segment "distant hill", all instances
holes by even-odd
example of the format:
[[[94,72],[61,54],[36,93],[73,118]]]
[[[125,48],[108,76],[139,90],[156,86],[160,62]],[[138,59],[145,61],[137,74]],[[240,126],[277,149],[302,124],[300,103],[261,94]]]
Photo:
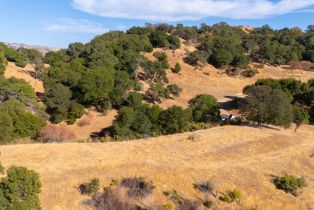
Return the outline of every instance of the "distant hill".
[[[22,48],[31,49],[35,49],[44,54],[45,54],[51,51],[55,51],[53,52],[60,50],[60,48],[56,48],[44,46],[36,45],[29,45],[21,43],[5,43],[4,41],[4,44],[11,48],[16,49]]]

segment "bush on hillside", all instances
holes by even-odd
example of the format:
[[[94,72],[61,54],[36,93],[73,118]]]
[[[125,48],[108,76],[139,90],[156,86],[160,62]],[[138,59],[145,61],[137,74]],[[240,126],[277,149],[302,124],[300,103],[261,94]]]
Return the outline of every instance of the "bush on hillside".
[[[254,77],[258,72],[256,69],[245,69],[247,70],[243,70],[241,73],[242,76],[252,78],[250,77]]]
[[[295,131],[303,124],[308,123],[310,118],[308,111],[304,108],[298,105],[294,105],[293,108],[293,122],[296,123],[296,127]]]
[[[39,194],[41,191],[41,183],[38,174],[32,170],[28,170],[24,167],[20,167],[12,166],[7,171],[7,175],[1,179],[0,184],[0,203],[1,209],[9,210],[13,209],[28,210],[32,209],[33,210],[39,210],[41,209],[40,205]]]
[[[37,138],[42,128],[45,126],[46,122],[41,118],[36,115],[34,115],[29,111],[28,111],[26,106],[20,102],[15,99],[11,99],[6,101],[0,105],[0,120],[1,118],[0,125],[0,144],[4,144],[9,143],[16,139],[27,138]]]
[[[207,63],[207,62],[209,55],[206,51],[202,50],[197,50],[195,51],[194,51],[188,54],[184,59],[185,62],[193,66],[199,66],[199,65],[201,66],[206,63]]]
[[[178,63],[177,62],[174,68],[172,68],[172,72],[175,73],[179,73],[181,70],[181,65]]]
[[[286,174],[285,176],[281,177],[276,177],[273,181],[275,185],[278,189],[284,190],[285,192],[290,193],[295,196],[298,196],[300,192],[300,189],[307,186],[306,180],[302,177],[301,178],[297,178],[291,175]]]
[[[235,201],[239,201],[240,197],[241,197],[241,193],[237,190],[232,190],[234,191],[230,191],[225,194],[224,195],[220,197],[220,200],[224,201],[228,203],[231,203]]]
[[[46,143],[57,142],[70,141],[75,139],[76,137],[74,133],[72,131],[68,130],[66,126],[58,125],[48,125],[44,128],[43,128],[39,136],[39,139],[44,142]]]
[[[192,200],[185,198],[179,194],[176,190],[172,190],[174,191],[170,191],[164,192],[165,197],[166,196],[169,197],[169,198],[172,202],[176,204],[176,209],[185,210],[200,210],[201,208],[201,204],[199,201],[193,200]]]
[[[130,197],[146,197],[151,194],[152,194],[153,190],[155,187],[152,181],[146,181],[145,178],[141,177],[137,178],[128,178],[122,179],[120,185],[125,188],[127,189],[127,195]]]
[[[91,195],[95,195],[100,189],[100,182],[98,178],[95,178],[90,181],[90,182],[82,184],[79,187],[81,195],[82,194]]]

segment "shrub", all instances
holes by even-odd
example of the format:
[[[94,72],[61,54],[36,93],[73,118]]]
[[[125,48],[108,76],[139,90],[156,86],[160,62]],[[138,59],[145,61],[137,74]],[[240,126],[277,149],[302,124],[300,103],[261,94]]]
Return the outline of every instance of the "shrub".
[[[173,210],[174,208],[172,204],[171,203],[167,203],[163,205],[164,210]]]
[[[28,111],[26,106],[15,99],[11,99],[6,101],[0,105],[0,134],[1,132],[0,139],[0,143],[4,144],[12,142],[14,139],[25,138],[35,138],[39,136],[40,131],[46,124],[44,120]]]
[[[139,201],[138,201],[133,198],[131,198],[126,195],[125,194],[124,190],[118,187],[114,188],[109,188],[105,190],[104,191],[104,192],[98,195],[94,198],[96,210],[145,210],[148,208],[145,208],[141,205]]]
[[[164,195],[170,198],[171,201],[175,203],[177,208],[175,209],[184,210],[199,210],[201,205],[201,203],[199,201],[191,200],[185,198],[180,195],[179,195],[177,191],[173,190],[173,191],[164,192]]]
[[[258,72],[256,69],[246,69],[245,71],[244,69],[241,73],[242,76],[246,77],[250,77],[250,78],[255,76]]]
[[[181,70],[181,65],[178,63],[177,62],[175,66],[172,70],[172,72],[175,73],[179,73]]]
[[[84,106],[73,101],[72,100],[69,108],[68,111],[68,117],[67,115],[68,121],[71,125],[72,124],[76,122],[76,119],[82,117],[85,112],[84,110]]]
[[[202,130],[207,129],[212,127],[213,126],[207,123],[201,122],[192,122],[191,121],[189,130],[192,131]]]
[[[173,35],[169,35],[167,39],[170,45],[170,49],[176,49],[180,48],[181,45],[180,40],[177,36]]]
[[[121,186],[127,189],[127,192],[128,196],[133,197],[146,197],[151,194],[155,186],[154,186],[152,181],[146,181],[145,178],[141,177],[137,178],[127,178],[122,180],[121,182]]]
[[[203,65],[203,64],[207,63],[208,57],[209,59],[209,54],[205,51],[201,50],[198,50],[194,51],[188,54],[188,56],[184,58],[184,61],[189,64],[193,66]]]
[[[168,37],[167,33],[166,33],[162,31],[153,31],[149,36],[150,41],[154,48],[155,47],[165,48],[169,47],[169,42],[167,38],[168,38]]]
[[[218,49],[215,54],[212,55],[211,62],[212,62],[214,66],[219,68],[224,67],[230,64],[231,64],[232,60],[233,60],[232,53],[230,51],[222,49]]]
[[[145,179],[140,177],[141,178],[129,178],[123,179],[119,182],[118,180],[113,180],[108,187],[104,188],[104,192],[100,193],[93,197],[96,209],[103,210],[141,210],[162,209],[161,205],[152,205],[154,206],[143,205],[142,199],[145,198],[151,194],[154,187],[152,181],[146,181]]]
[[[66,126],[60,125],[47,125],[41,132],[39,138],[41,140],[44,142],[48,143],[53,142],[58,142],[74,140],[76,138],[74,133],[72,131],[68,130]]]
[[[142,105],[143,97],[144,96],[140,93],[134,92],[130,92],[126,100],[127,105],[133,107],[138,107]]]
[[[238,76],[240,73],[241,72],[239,68],[230,67],[226,69],[225,72],[227,75],[232,77],[233,76]]]
[[[174,84],[170,85],[168,85],[165,90],[165,96],[166,98],[170,98],[170,95],[176,96],[177,97],[181,95],[179,94],[183,91],[182,90],[178,85]]]
[[[168,58],[166,54],[167,53],[161,52],[154,52],[153,55],[160,63],[163,69],[168,69],[169,67]]]
[[[98,178],[95,178],[90,181],[91,182],[85,183],[80,185],[79,188],[81,194],[94,195],[99,191],[100,187],[100,183]]]
[[[226,202],[231,203],[240,199],[241,195],[241,193],[237,190],[232,190],[234,191],[227,192],[224,196],[220,197],[221,200]]]
[[[200,140],[200,136],[195,134],[191,134],[193,135],[189,135],[186,139],[186,140],[194,142]]]
[[[296,124],[296,127],[295,132],[302,124],[307,123],[309,122],[309,118],[310,118],[308,111],[302,107],[298,105],[294,105],[293,108],[293,120]]]
[[[11,166],[7,171],[7,176],[2,178],[0,182],[0,203],[1,209],[9,210],[13,209],[26,210],[31,210],[29,209],[37,210],[41,209],[40,205],[39,194],[41,191],[41,183],[38,175],[35,171],[29,170],[23,167]]]
[[[239,68],[247,68],[250,62],[250,58],[246,55],[244,54],[239,55],[235,56],[232,62],[232,66],[233,65]]]
[[[206,208],[211,208],[213,204],[213,201],[207,199],[207,200],[204,201],[203,204]]]
[[[214,183],[209,180],[210,181],[200,183],[194,184],[194,188],[202,192],[208,192],[208,193],[212,192],[214,187]]]
[[[287,193],[290,193],[295,196],[298,196],[299,194],[300,189],[307,186],[306,180],[302,177],[301,178],[297,178],[291,175],[286,174],[285,176],[281,177],[276,177],[273,181],[273,182],[277,188],[283,190]]]

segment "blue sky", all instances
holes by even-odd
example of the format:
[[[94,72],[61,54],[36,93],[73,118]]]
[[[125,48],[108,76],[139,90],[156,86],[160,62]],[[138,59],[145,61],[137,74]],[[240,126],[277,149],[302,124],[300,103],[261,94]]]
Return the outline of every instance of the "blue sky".
[[[95,36],[106,32],[110,30],[125,30],[130,27],[136,25],[143,25],[148,22],[153,23],[172,23],[170,24],[183,23],[186,25],[198,25],[202,23],[212,24],[223,21],[233,25],[247,25],[255,27],[268,24],[274,28],[292,27],[297,26],[305,30],[307,25],[314,24],[314,0],[279,0],[275,1],[267,0],[1,0],[0,9],[0,41],[42,45],[54,47],[65,47],[72,42],[87,42]]]

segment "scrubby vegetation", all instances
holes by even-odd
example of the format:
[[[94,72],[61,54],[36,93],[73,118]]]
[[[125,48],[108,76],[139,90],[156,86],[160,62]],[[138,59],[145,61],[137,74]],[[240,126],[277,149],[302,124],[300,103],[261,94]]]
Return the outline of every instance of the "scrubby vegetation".
[[[200,209],[202,203],[196,200],[192,200],[185,198],[181,195],[175,190],[172,191],[168,191],[164,192],[164,195],[168,197],[174,204],[175,202],[176,208],[174,209],[181,210],[189,210],[191,209],[196,210]]]
[[[303,177],[299,178],[297,178],[291,175],[286,174],[285,176],[281,177],[276,177],[273,181],[275,185],[278,189],[284,190],[285,192],[290,193],[295,196],[298,196],[300,192],[301,188],[306,187],[307,185],[306,181]]]
[[[228,202],[226,203],[231,203],[236,201],[240,201],[239,200],[241,196],[241,193],[237,190],[232,190],[234,191],[230,191],[226,193],[222,196],[219,198],[223,201]]]
[[[35,210],[39,210],[41,209],[40,205],[39,194],[41,191],[41,183],[39,179],[39,175],[35,172],[22,167],[11,166],[6,172],[6,176],[1,178],[0,185],[0,208],[4,210],[13,210],[11,209],[27,210],[31,209]]]
[[[129,210],[137,209],[141,210],[148,209],[162,209],[162,207],[154,203],[150,206],[144,205],[143,199],[151,195],[153,191],[154,187],[152,181],[148,181],[144,178],[140,177],[139,178],[135,177],[136,178],[126,178],[119,181],[114,180],[108,185],[110,186],[105,187],[103,192],[96,193],[99,189],[99,180],[95,179],[88,183],[81,185],[80,190],[82,194],[82,185],[84,190],[84,194],[92,195],[92,204],[96,209],[103,210],[118,210],[122,209]]]
[[[100,190],[100,182],[98,178],[95,178],[90,181],[91,182],[85,183],[80,185],[79,187],[81,194],[94,195]]]
[[[175,66],[172,70],[172,72],[175,73],[179,73],[181,70],[182,69],[180,64],[178,63],[177,62]]]

